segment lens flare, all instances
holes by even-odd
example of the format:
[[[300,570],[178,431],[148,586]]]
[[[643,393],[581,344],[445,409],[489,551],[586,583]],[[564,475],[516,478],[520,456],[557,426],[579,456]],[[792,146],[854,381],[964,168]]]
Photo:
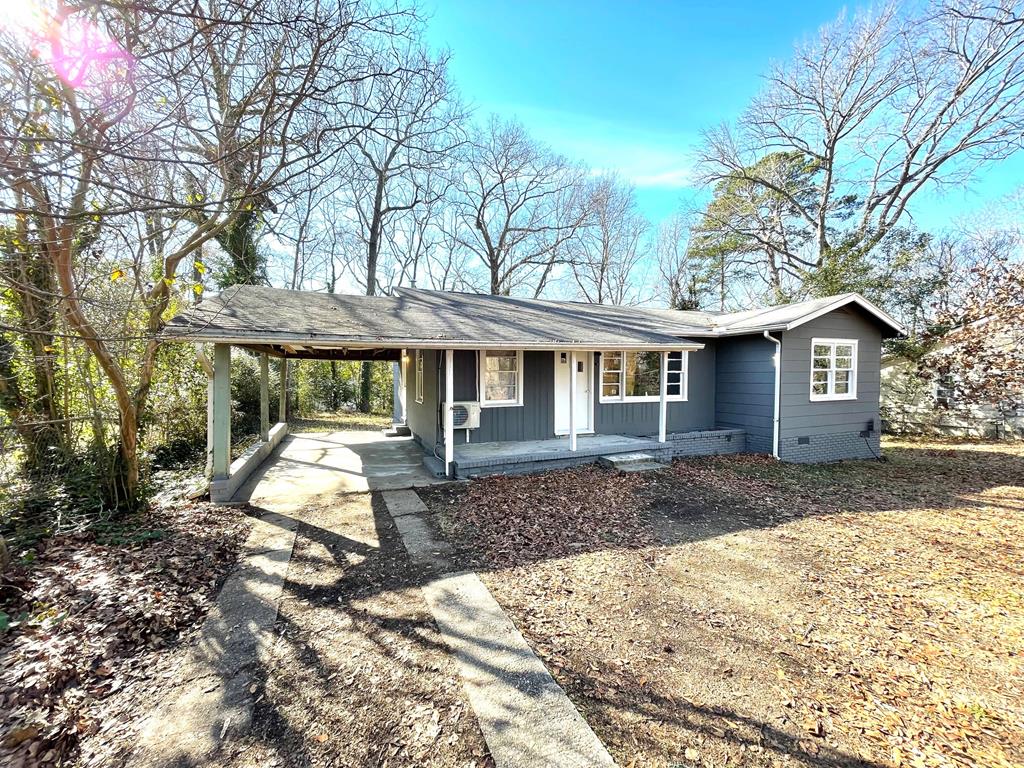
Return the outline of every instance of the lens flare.
[[[0,25],[25,41],[39,59],[49,62],[58,76],[67,84],[76,89],[91,86],[108,87],[114,81],[122,79],[133,63],[132,57],[113,39],[85,17],[85,11],[63,8],[59,15],[53,7],[29,0],[15,0],[4,12]]]

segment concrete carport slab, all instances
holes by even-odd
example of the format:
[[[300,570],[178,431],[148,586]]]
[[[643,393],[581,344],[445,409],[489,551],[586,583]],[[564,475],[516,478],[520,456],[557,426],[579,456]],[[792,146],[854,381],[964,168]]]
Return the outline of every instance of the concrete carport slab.
[[[312,497],[326,494],[414,488],[439,482],[422,466],[423,452],[410,437],[387,437],[377,431],[343,431],[327,433],[295,433],[286,437],[272,455],[265,460],[234,496],[233,502],[246,502],[280,512],[285,508],[299,508]]]

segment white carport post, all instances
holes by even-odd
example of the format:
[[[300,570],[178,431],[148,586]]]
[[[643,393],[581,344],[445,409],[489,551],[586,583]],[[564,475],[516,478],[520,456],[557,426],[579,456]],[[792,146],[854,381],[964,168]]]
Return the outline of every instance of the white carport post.
[[[445,377],[444,422],[445,468],[446,477],[451,478],[453,473],[454,453],[454,426],[453,409],[454,387],[453,364],[454,353],[453,349],[446,349],[445,354]]]
[[[577,451],[576,407],[577,368],[575,350],[570,350],[569,358],[569,451]]]
[[[262,442],[269,442],[269,430],[270,426],[269,415],[269,362],[268,355],[264,353],[259,356],[260,366],[260,438]]]
[[[288,376],[288,359],[282,356],[281,361],[280,376],[279,393],[279,410],[278,421],[284,424],[287,420],[287,398]]]
[[[668,367],[669,354],[666,350],[661,352],[660,377],[659,421],[659,435],[658,440],[662,443],[666,442],[667,424],[667,401]]]
[[[231,415],[230,408],[230,381],[231,349],[229,344],[214,344],[214,375],[212,391],[213,433],[213,478],[228,478],[230,471],[230,449],[231,445],[230,430]]]
[[[393,425],[403,425],[406,423],[405,410],[405,389],[404,370],[405,350],[401,350],[401,357],[399,361],[392,361],[393,389],[393,408],[392,421]]]

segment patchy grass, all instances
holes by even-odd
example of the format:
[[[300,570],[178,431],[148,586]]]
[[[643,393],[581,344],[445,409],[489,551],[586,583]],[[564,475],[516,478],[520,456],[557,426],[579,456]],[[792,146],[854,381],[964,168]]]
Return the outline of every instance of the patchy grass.
[[[340,411],[311,414],[302,417],[290,419],[289,424],[291,431],[298,432],[373,431],[390,428],[392,421],[392,414],[367,414],[354,411]]]
[[[1007,766],[1024,763],[1024,446],[887,440],[887,462],[855,462],[818,466],[784,465],[765,457],[739,456],[675,461],[670,470],[644,475],[621,475],[591,467],[530,477],[500,477],[423,493],[442,527],[460,544],[466,563],[483,570],[489,586],[622,765]]]

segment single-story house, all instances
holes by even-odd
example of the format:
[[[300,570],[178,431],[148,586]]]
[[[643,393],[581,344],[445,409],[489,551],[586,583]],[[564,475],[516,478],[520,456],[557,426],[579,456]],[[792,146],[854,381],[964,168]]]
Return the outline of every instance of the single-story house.
[[[165,333],[170,340],[215,344],[211,405],[215,475],[229,476],[229,367],[231,346],[281,358],[390,360],[396,363],[408,429],[423,448],[427,462],[451,477],[564,465],[616,453],[643,451],[658,457],[742,451],[768,453],[788,462],[819,462],[879,456],[879,376],[882,339],[904,333],[898,321],[856,293],[773,307],[724,313],[613,306],[400,288],[391,295],[373,297],[292,291],[256,286],[232,286],[172,319]]]
[[[954,373],[921,372],[918,361],[902,355],[886,355],[881,360],[881,413],[886,431],[902,434],[937,435],[991,439],[1024,439],[1024,408],[1020,403],[970,402],[963,397],[960,378]],[[948,345],[939,343],[926,356],[946,351]]]

